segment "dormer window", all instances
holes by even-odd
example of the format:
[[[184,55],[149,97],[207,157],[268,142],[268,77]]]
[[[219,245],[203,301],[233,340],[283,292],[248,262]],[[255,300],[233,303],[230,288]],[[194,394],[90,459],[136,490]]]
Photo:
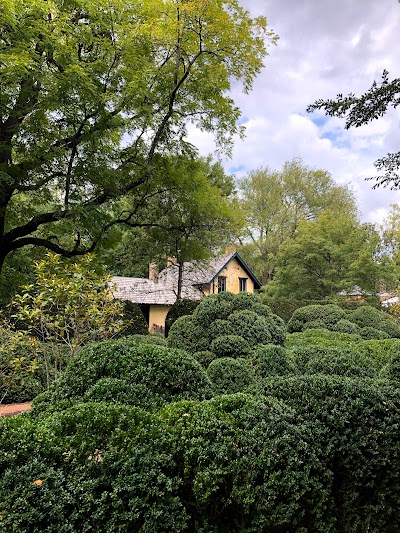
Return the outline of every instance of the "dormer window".
[[[226,276],[219,276],[218,279],[218,293],[225,292],[226,292]]]
[[[239,292],[246,292],[247,290],[247,278],[239,278]]]

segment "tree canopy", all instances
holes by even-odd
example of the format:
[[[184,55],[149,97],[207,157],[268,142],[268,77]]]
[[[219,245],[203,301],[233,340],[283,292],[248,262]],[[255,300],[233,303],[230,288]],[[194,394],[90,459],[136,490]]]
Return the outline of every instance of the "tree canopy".
[[[197,1],[189,2],[178,0],[131,2],[127,0],[74,0],[70,2],[35,0],[7,0],[2,4],[0,35],[0,268],[8,254],[27,245],[40,246],[66,256],[80,255],[93,250],[100,238],[117,223],[130,222],[133,210],[154,196],[153,179],[162,169],[166,157],[172,154],[192,154],[194,149],[185,140],[187,123],[192,122],[204,130],[213,131],[219,148],[228,150],[233,136],[242,131],[238,121],[240,112],[228,94],[232,81],[238,81],[246,92],[250,89],[254,78],[262,67],[267,43],[275,43],[276,37],[262,17],[252,19],[236,0]],[[132,211],[118,212],[118,200],[122,197],[129,198]]]
[[[320,99],[306,108],[309,112],[323,108],[328,116],[346,117],[345,128],[348,129],[353,126],[358,127],[366,124],[384,115],[390,107],[397,108],[400,103],[400,78],[396,78],[390,81],[388,72],[384,70],[382,75],[382,79],[380,83],[374,81],[371,86],[365,93],[358,97],[352,93],[344,97],[342,94],[338,94],[335,99],[330,99],[326,100]],[[376,169],[385,173],[378,177],[368,178],[376,180],[375,188],[381,186],[390,186],[391,189],[400,189],[400,176],[399,172],[400,164],[400,152],[389,153],[375,162]]]

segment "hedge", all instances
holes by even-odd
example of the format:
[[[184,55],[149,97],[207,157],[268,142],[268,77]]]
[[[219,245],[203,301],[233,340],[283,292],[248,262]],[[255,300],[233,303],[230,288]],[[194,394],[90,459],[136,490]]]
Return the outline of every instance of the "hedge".
[[[329,329],[340,320],[346,318],[346,312],[338,306],[333,304],[329,304],[325,305],[310,305],[295,310],[287,325],[287,328],[290,333],[302,331],[307,323],[318,321],[311,327],[320,328],[324,327]]]
[[[255,383],[255,375],[248,361],[242,358],[234,359],[228,357],[216,359],[211,362],[207,369],[207,373],[210,379],[213,393],[218,395],[221,394],[229,394],[244,391],[246,388]]]
[[[271,376],[291,374],[297,371],[291,352],[287,349],[283,347],[270,344],[257,346],[251,353],[250,360],[255,373],[259,378],[264,379]]]

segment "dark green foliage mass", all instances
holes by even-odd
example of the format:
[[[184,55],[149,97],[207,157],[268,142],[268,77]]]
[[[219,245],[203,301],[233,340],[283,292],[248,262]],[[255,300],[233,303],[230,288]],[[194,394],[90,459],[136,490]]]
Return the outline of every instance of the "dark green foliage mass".
[[[161,346],[140,344],[129,338],[112,341],[107,341],[85,348],[70,363],[60,379],[56,381],[50,390],[39,397],[34,403],[34,413],[39,414],[49,403],[67,399],[75,401],[115,401],[150,409],[174,400],[187,399],[201,399],[209,395],[209,384],[207,376],[199,363],[185,352],[178,350],[171,350]]]
[[[123,314],[124,328],[119,332],[118,337],[138,334],[139,335],[146,335],[148,332],[148,325],[139,305],[126,299],[123,303]]]
[[[228,292],[211,295],[203,299],[191,316],[182,317],[176,320],[170,331],[168,338],[168,346],[183,349],[191,353],[207,351],[214,352],[217,357],[236,357],[245,355],[251,347],[261,344],[283,344],[286,336],[286,330],[284,322],[281,318],[271,313],[270,309],[261,303],[260,298],[254,294],[242,293],[235,295]]]
[[[251,363],[257,376],[262,379],[270,377],[270,376],[291,374],[296,372],[296,366],[289,350],[281,346],[269,344],[270,345],[261,345],[251,352]]]
[[[256,380],[254,374],[248,360],[241,358],[234,359],[230,357],[225,357],[223,358],[216,359],[209,364],[207,371],[207,373],[211,381],[212,387],[214,394],[229,394],[243,391]]]
[[[192,314],[197,307],[199,303],[199,301],[185,299],[181,299],[176,301],[170,308],[167,315],[166,320],[166,326],[168,331],[174,322],[180,317]]]
[[[359,326],[360,328],[371,327],[389,334],[387,336],[399,338],[400,336],[400,324],[386,313],[371,306],[363,306],[353,311],[349,312],[347,318],[351,321]]]
[[[302,331],[303,329],[307,329],[307,323],[312,323],[316,325],[310,327],[313,329],[319,329],[324,327],[328,329],[342,319],[346,319],[346,312],[339,307],[333,304],[328,304],[326,305],[311,305],[296,309],[293,314],[287,325],[288,330],[290,333]]]

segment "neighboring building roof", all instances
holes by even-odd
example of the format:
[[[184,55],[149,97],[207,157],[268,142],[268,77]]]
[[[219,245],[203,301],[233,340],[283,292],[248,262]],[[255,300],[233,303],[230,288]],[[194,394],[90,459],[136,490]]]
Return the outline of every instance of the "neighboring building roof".
[[[143,278],[138,278],[122,277],[116,276],[112,278],[113,286],[112,291],[116,299],[129,300],[136,303],[145,304],[174,305],[176,299],[179,273],[177,265],[170,265],[159,273],[158,280],[154,281]],[[214,259],[208,263],[192,262],[183,262],[183,274],[181,295],[183,299],[199,300],[203,298],[202,286],[211,283],[223,270],[230,261],[235,258],[240,264],[254,284],[255,289],[261,288],[261,284],[238,253],[236,252],[227,255],[221,256]]]

